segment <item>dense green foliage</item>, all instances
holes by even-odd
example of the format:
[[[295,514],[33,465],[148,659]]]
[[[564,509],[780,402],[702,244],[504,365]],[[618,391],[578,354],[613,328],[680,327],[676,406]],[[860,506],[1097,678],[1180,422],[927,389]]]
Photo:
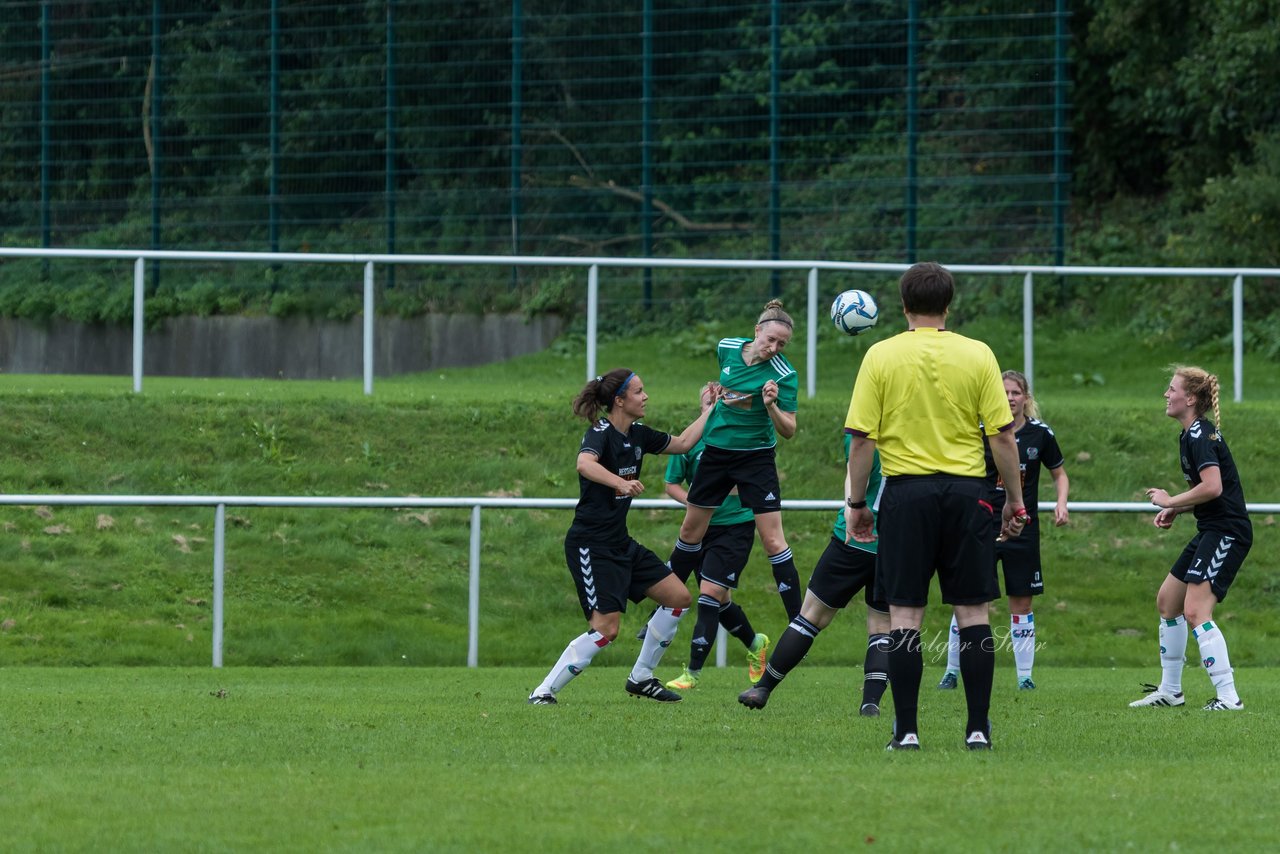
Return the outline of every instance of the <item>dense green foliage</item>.
[[[649,180],[656,206],[649,251],[666,256],[768,257],[769,140],[781,146],[779,255],[785,258],[900,259],[907,244],[907,23],[898,4],[834,2],[785,4],[779,37],[781,111],[776,135],[769,125],[770,27],[767,5],[670,3],[655,17],[650,178],[642,174],[641,18],[637,9],[583,13],[552,0],[524,4],[519,139],[513,134],[511,6],[480,2],[439,15],[430,8],[397,6],[389,23],[385,0],[283,7],[278,22],[278,96],[271,89],[268,10],[244,2],[161,16],[155,43],[151,4],[90,2],[50,8],[49,117],[41,118],[41,7],[7,3],[1,22],[0,242],[38,244],[41,210],[48,209],[52,244],[360,251],[635,255],[643,253],[641,187]],[[1210,4],[1080,0],[1067,8],[1071,211],[1064,249],[1068,264],[1276,266],[1280,199],[1280,41],[1269,23],[1280,17],[1278,0],[1239,0]],[[954,0],[929,9],[918,24],[917,253],[949,262],[1050,261],[1053,155],[1054,4],[1013,8]],[[352,275],[333,268],[167,265],[152,281],[148,315],[247,313],[345,318],[360,310]],[[567,271],[455,268],[381,270],[379,311],[407,314],[458,309],[581,312],[581,287]],[[132,312],[127,264],[16,261],[0,264],[0,315],[124,323]],[[632,317],[638,304],[686,303],[709,291],[749,300],[775,280],[688,273],[615,278],[611,296]],[[1131,316],[1135,335],[1201,341],[1200,306],[1223,295],[1222,282],[1165,293]],[[1265,279],[1249,285],[1250,343],[1270,356],[1280,355],[1280,291]],[[1071,281],[1044,308],[1088,313],[1114,281],[1091,286]],[[152,235],[152,174],[159,176],[158,234]],[[41,128],[51,130],[46,172],[40,172]],[[394,32],[396,75],[387,78],[388,32]],[[394,127],[388,126],[388,83],[394,82]],[[513,164],[522,176],[519,194],[510,194]]]
[[[1274,823],[1264,799],[1275,773],[1268,745],[1280,738],[1276,714],[1280,685],[1273,667],[1239,670],[1246,711],[1212,714],[1189,708],[1132,710],[1124,706],[1151,671],[1113,668],[1059,669],[1031,694],[999,683],[994,696],[993,751],[979,755],[962,750],[963,697],[935,691],[922,697],[922,752],[886,755],[889,720],[859,718],[853,703],[860,670],[800,667],[761,712],[749,712],[733,700],[744,678],[717,671],[712,683],[674,707],[634,700],[623,693],[624,668],[592,666],[554,708],[526,706],[523,697],[542,671],[526,668],[439,669],[235,668],[76,669],[11,667],[0,671],[6,713],[0,720],[0,750],[15,770],[0,780],[0,816],[7,851],[314,851],[457,852],[698,849],[711,852],[846,851],[1190,850],[1213,847],[1228,833],[1233,851],[1266,851],[1274,847]],[[750,803],[713,808],[693,793],[722,791],[730,780],[746,780]],[[1200,781],[1195,809],[1171,809],[1169,791],[1184,781]]]

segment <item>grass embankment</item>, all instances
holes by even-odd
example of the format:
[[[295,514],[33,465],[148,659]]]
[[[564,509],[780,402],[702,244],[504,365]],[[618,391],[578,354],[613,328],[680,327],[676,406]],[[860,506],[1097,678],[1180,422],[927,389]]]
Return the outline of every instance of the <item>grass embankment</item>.
[[[547,353],[501,365],[377,381],[374,398],[363,398],[359,383],[279,382],[146,378],[143,395],[131,394],[128,378],[0,377],[0,428],[6,437],[0,484],[7,493],[380,495],[575,497],[574,453],[583,428],[567,405],[582,383],[583,357]],[[451,665],[465,662],[469,511],[228,508],[225,664]],[[54,508],[0,506],[0,661],[10,665],[209,664],[213,510],[160,508]],[[1121,333],[1048,330],[1037,339],[1036,390],[1066,453],[1074,500],[1140,501],[1147,485],[1181,490],[1174,423],[1163,415],[1164,365],[1181,358],[1219,370],[1229,398],[1229,361],[1220,347],[1187,356],[1137,344]],[[1184,519],[1170,533],[1154,530],[1147,515],[1077,513],[1070,528],[1045,531],[1047,594],[1037,605],[1042,650],[1037,666],[1155,663],[1154,591],[1193,527]],[[563,563],[562,538],[570,511],[491,510],[483,513],[481,664],[547,664],[582,624]],[[800,433],[779,451],[786,498],[838,498],[842,476],[839,436],[863,339],[838,338],[823,329],[817,398],[801,400]],[[696,387],[714,373],[714,333],[607,343],[600,352],[601,369],[624,363],[642,373],[651,396],[648,423],[678,429],[693,417]],[[1270,570],[1280,557],[1268,517],[1259,517],[1254,552],[1218,616],[1229,632],[1235,664],[1280,662],[1280,587]],[[1225,427],[1251,502],[1280,501],[1280,471],[1271,463],[1270,441],[1280,408],[1280,382],[1271,366],[1246,362],[1248,402],[1225,405]],[[761,629],[776,636],[785,624],[766,563],[756,550],[738,597]],[[791,544],[805,579],[829,536],[830,514],[796,511],[786,517]],[[828,630],[810,658],[816,663],[859,663],[864,636],[860,609]],[[679,519],[674,511],[635,512],[632,533],[662,554],[669,548]],[[985,324],[965,330],[991,341],[1005,364],[1021,364],[1021,343],[1013,327]],[[662,496],[662,463],[653,460],[645,469],[646,497]],[[632,649],[620,643],[601,663],[631,661]],[[667,658],[674,668],[683,658],[684,634]],[[928,628],[941,630],[944,609],[934,608]],[[790,357],[804,371],[804,355],[798,340]]]

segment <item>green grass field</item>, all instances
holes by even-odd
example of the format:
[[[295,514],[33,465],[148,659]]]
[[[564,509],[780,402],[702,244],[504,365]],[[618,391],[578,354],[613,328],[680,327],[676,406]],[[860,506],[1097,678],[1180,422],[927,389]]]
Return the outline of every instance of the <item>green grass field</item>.
[[[530,707],[520,701],[540,669],[235,668],[219,672],[201,668],[10,668],[0,672],[5,707],[0,748],[8,770],[0,782],[0,819],[6,851],[491,851],[522,850],[937,851],[1273,849],[1275,837],[1270,799],[1280,682],[1269,669],[1241,670],[1245,712],[1210,714],[1190,706],[1209,687],[1203,675],[1188,670],[1189,706],[1181,709],[1131,710],[1125,705],[1149,670],[1065,667],[1044,672],[1037,692],[1014,692],[1010,678],[997,681],[991,754],[964,751],[962,692],[923,691],[921,753],[887,755],[888,719],[859,719],[854,702],[860,670],[802,666],[778,689],[766,710],[749,712],[734,701],[745,682],[743,669],[716,671],[683,703],[668,706],[631,698],[622,691],[625,668],[593,667],[574,683],[558,707]]]
[[[1140,682],[1158,678],[1154,593],[1192,527],[1157,532],[1147,514],[1074,514],[1071,526],[1044,532],[1047,593],[1037,604],[1037,692],[1015,694],[1009,653],[998,653],[994,754],[976,757],[960,749],[962,696],[929,689],[941,671],[935,651],[927,658],[921,755],[885,755],[889,719],[860,720],[852,703],[866,638],[860,605],[836,621],[763,713],[749,713],[733,700],[744,686],[735,643],[727,670],[707,671],[701,689],[674,708],[631,699],[621,689],[637,645],[619,641],[549,709],[525,706],[523,699],[583,624],[563,564],[562,539],[571,511],[486,510],[483,522],[479,670],[466,670],[468,511],[228,508],[225,669],[210,669],[212,509],[0,506],[0,753],[10,771],[0,783],[0,832],[5,850],[455,850],[625,848],[963,850],[1177,848],[1218,844],[1249,851],[1272,847],[1266,804],[1280,658],[1280,552],[1271,515],[1255,516],[1255,548],[1216,618],[1227,635],[1247,710],[1238,716],[1200,713],[1212,689],[1192,658],[1185,680],[1190,708],[1140,714],[1127,708]],[[127,377],[0,376],[0,488],[9,493],[577,497],[573,460],[582,429],[567,406],[583,381],[581,352],[559,348],[507,364],[379,380],[370,400],[357,382],[282,382],[149,378],[136,396]],[[1106,330],[1049,329],[1038,339],[1037,396],[1067,455],[1073,501],[1140,501],[1145,486],[1180,489],[1175,425],[1162,414],[1168,363],[1197,362],[1230,377],[1221,341],[1189,355]],[[778,453],[786,498],[838,498],[841,480],[840,431],[863,339],[823,337],[817,398],[801,400],[798,435]],[[650,425],[679,428],[694,416],[696,388],[713,369],[714,332],[699,327],[685,336],[604,342],[600,366],[629,365],[646,379]],[[1225,428],[1252,503],[1280,501],[1270,441],[1280,410],[1280,371],[1249,358],[1246,402],[1224,404]],[[777,638],[786,622],[764,558],[755,554],[737,596],[758,627]],[[828,512],[787,513],[788,537],[804,579],[831,533]],[[632,534],[662,554],[679,521],[675,511],[633,511]],[[1013,326],[973,324],[1007,364],[1019,364],[1021,343]],[[658,673],[669,679],[687,656],[688,628],[682,629]],[[936,651],[947,614],[931,609],[924,639]],[[647,498],[661,495],[662,465],[646,466]],[[622,625],[628,639],[648,611],[634,608]],[[995,603],[993,626],[1008,625],[1002,603]]]

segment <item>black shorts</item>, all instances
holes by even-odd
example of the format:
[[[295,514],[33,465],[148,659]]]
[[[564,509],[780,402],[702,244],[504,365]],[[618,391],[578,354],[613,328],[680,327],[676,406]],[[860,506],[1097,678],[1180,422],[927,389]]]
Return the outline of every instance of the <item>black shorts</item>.
[[[876,555],[848,545],[833,537],[820,557],[809,581],[808,592],[831,609],[844,609],[861,589],[864,593],[864,600],[869,608],[883,612],[888,612],[888,604],[874,597]]]
[[[741,504],[757,514],[781,511],[781,491],[777,472],[775,448],[769,448],[751,451],[735,451],[706,446],[701,457],[687,496],[687,502],[698,508],[718,508],[736,485]]]
[[[997,542],[995,546],[995,558],[1002,565],[1006,596],[1037,596],[1045,592],[1041,569],[1039,534],[1035,527],[1039,522],[1034,516],[1032,523],[1025,528],[1020,536],[1011,538],[1004,542]]]
[[[755,538],[755,524],[752,520],[735,524],[709,526],[702,542],[701,561],[698,570],[699,579],[709,581],[727,589],[736,590],[743,570],[747,563]]]
[[[1207,581],[1219,602],[1224,600],[1228,590],[1251,547],[1251,538],[1243,538],[1214,531],[1200,531],[1191,540],[1175,562],[1169,573],[1173,577],[1190,585]]]
[[[878,549],[877,581],[888,604],[918,608],[927,605],[929,581],[936,571],[944,603],[954,605],[982,604],[1000,597],[993,555],[998,528],[994,511],[987,498],[987,487],[982,479],[940,474],[886,477],[877,515]]]
[[[628,600],[638,603],[645,598],[647,590],[671,573],[670,569],[656,554],[630,538],[620,547],[607,547],[565,539],[565,549],[567,564],[575,585],[584,615],[589,621],[593,610],[602,613],[625,613]]]

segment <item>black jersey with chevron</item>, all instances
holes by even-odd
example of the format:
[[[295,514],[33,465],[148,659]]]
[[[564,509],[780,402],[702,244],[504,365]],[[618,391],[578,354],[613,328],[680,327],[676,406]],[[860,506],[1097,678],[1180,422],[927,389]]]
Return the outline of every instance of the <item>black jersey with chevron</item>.
[[[1036,419],[1028,419],[1022,428],[1015,433],[1022,481],[1021,486],[1024,505],[1034,514],[1038,505],[1039,481],[1042,468],[1056,469],[1064,465],[1064,459],[1052,429],[1045,423]],[[984,449],[988,482],[994,489],[994,504],[998,510],[1003,509],[1005,498],[1005,487],[998,474],[989,442],[984,434]]]
[[[1247,512],[1245,499],[1238,471],[1224,438],[1211,421],[1202,418],[1195,421],[1181,433],[1179,441],[1181,469],[1187,482],[1192,488],[1202,482],[1201,471],[1208,466],[1218,466],[1223,490],[1220,497],[1193,507],[1198,529],[1247,535],[1251,528]]]
[[[579,453],[593,453],[604,468],[627,480],[639,480],[643,455],[662,453],[671,441],[670,435],[635,422],[627,433],[621,433],[606,418],[602,418],[584,433]],[[632,501],[631,497],[579,475],[580,495],[569,534],[573,539],[602,545],[625,542],[629,536],[626,523],[626,516]]]

